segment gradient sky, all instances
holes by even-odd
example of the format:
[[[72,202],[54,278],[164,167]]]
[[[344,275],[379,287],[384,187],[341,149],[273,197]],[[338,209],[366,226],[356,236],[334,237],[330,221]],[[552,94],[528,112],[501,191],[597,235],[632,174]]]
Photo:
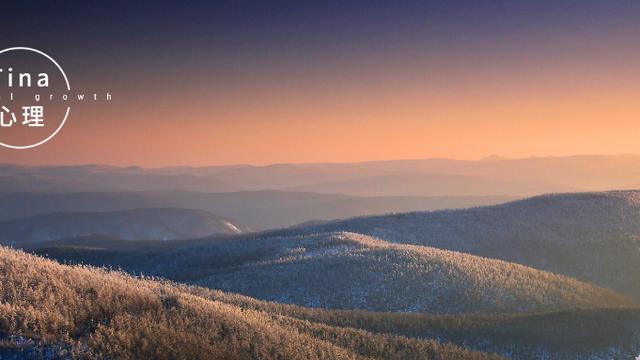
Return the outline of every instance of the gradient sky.
[[[308,1],[148,2],[114,1],[98,5],[69,2],[45,5],[21,1],[3,6],[1,47],[31,46],[51,54],[67,71],[73,92],[108,91],[114,95],[113,102],[72,104],[72,115],[62,132],[49,143],[30,151],[0,150],[0,162],[28,164],[65,164],[96,163],[145,166],[344,161],[441,157],[475,159],[494,154],[511,157],[605,153],[640,153],[640,1],[447,1]]]

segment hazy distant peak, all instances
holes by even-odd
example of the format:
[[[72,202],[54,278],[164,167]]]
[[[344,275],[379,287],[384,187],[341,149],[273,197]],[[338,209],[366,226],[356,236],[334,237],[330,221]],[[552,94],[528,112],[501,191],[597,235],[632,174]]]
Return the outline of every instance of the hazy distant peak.
[[[506,160],[510,160],[508,158],[504,157],[494,154],[493,154],[478,160],[481,162],[497,162]]]

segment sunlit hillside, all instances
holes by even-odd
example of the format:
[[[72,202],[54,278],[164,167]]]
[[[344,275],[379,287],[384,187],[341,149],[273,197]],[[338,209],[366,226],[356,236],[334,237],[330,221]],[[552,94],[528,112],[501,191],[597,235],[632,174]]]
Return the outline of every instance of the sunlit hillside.
[[[365,331],[326,325],[210,299],[175,286],[88,267],[73,267],[0,247],[0,329],[3,338],[0,357],[39,358],[182,359],[323,359],[397,358],[416,359],[490,359],[490,355],[471,352],[449,345],[442,345],[434,341],[418,340],[389,335],[375,335]]]

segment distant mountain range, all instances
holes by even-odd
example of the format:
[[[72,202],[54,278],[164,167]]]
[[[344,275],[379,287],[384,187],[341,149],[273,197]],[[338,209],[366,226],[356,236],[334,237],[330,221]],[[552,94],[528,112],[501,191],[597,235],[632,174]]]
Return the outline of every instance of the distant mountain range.
[[[566,185],[556,184],[533,180],[502,180],[486,176],[481,176],[431,173],[418,173],[414,174],[389,175],[361,178],[297,186],[286,189],[288,190],[321,193],[336,193],[363,196],[434,196],[446,194],[461,196],[501,194],[518,195],[527,195],[551,192],[564,192],[577,191],[578,188]]]
[[[381,161],[355,163],[297,164],[281,164],[262,166],[249,166],[177,167],[150,169],[93,165],[28,167],[11,165],[0,166],[0,192],[36,191],[41,192],[150,191],[176,190],[210,192],[265,190],[287,190],[338,193],[349,195],[384,196],[465,195],[495,195],[528,196],[545,193],[575,191],[593,191],[634,188],[640,186],[640,155],[586,155],[582,156],[509,159],[495,157],[478,161],[466,161],[443,159]]]
[[[0,221],[0,243],[6,244],[21,245],[44,242],[66,238],[90,235],[100,235],[117,237],[126,240],[169,240],[199,237],[215,234],[239,234],[248,231],[248,228],[202,210],[181,209],[173,208],[157,208],[155,209],[142,209],[102,212],[66,212],[54,213],[12,220]]]
[[[593,156],[582,156],[512,159],[492,157],[478,161],[465,161],[446,159],[406,160],[335,164],[281,164],[262,166],[243,165],[203,167],[172,167],[151,169],[94,165],[74,166],[34,166],[0,165],[0,221],[56,212],[109,211],[143,208],[160,208],[167,207],[204,210],[242,224],[256,231],[293,226],[310,221],[324,221],[369,215],[462,208],[497,204],[537,194],[635,188],[640,185],[640,155]]]
[[[53,166],[31,167],[8,165],[0,166],[0,192],[83,192],[106,191],[178,190],[229,191],[235,188],[211,177],[202,176],[195,174],[178,174],[158,173],[135,167],[124,168],[120,167],[96,165],[68,166]]]

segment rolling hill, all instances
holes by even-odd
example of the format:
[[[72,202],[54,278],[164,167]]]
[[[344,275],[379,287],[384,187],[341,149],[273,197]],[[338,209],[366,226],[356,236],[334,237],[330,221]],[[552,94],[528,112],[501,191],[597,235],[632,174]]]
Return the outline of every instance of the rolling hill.
[[[318,225],[275,232],[274,235],[296,235],[332,231],[350,231],[374,236],[391,242],[429,246],[468,253],[517,263],[565,275],[613,289],[640,300],[640,277],[637,271],[640,265],[640,191],[613,191],[598,193],[557,194],[540,196],[500,205],[459,210],[409,213],[355,218]]]
[[[117,243],[106,241],[87,248],[79,247],[80,241],[67,240],[62,242],[37,244],[28,250],[65,261],[118,267],[133,273],[142,273],[244,294],[261,299],[312,307],[411,312],[445,313],[520,312],[631,304],[630,300],[613,292],[568,278],[511,263],[427,247],[387,243],[367,236],[351,233],[326,233],[303,236],[281,237],[252,235],[188,242],[170,242],[154,245],[149,242],[140,242],[138,248],[122,247]]]
[[[207,287],[245,294],[256,298],[311,307],[401,312],[453,313],[494,312],[523,312],[561,309],[566,308],[632,304],[629,300],[612,292],[567,278],[510,263],[427,247],[392,244],[359,234],[349,233],[333,233],[294,238],[260,238],[242,245],[251,251],[265,254],[261,258],[239,265],[224,268],[196,283]],[[227,242],[217,248],[233,246]]]
[[[0,247],[0,330],[3,340],[0,354],[2,358],[36,358],[201,359],[383,359],[393,358],[414,359],[497,359],[497,356],[475,352],[430,340],[421,340],[383,334],[375,334],[361,330],[326,325],[228,303],[197,295],[194,291],[186,291],[184,287],[150,280],[135,279],[120,273],[109,272],[84,266],[68,266]]]
[[[6,244],[21,245],[32,243],[45,242],[53,240],[86,235],[101,235],[117,237],[126,240],[168,240],[200,237],[215,234],[238,234],[249,230],[245,226],[237,225],[226,219],[214,215],[205,211],[173,208],[154,208],[104,212],[62,212],[4,221],[0,222],[0,243]]]

